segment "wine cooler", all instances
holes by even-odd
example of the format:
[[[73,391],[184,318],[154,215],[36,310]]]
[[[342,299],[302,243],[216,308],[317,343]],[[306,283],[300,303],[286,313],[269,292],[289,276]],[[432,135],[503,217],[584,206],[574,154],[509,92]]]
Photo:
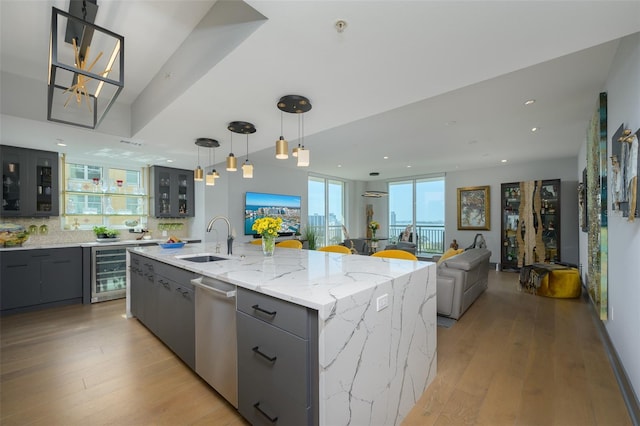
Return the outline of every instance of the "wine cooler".
[[[92,247],[92,286],[91,303],[121,298],[126,297],[126,246],[109,246],[107,247]]]

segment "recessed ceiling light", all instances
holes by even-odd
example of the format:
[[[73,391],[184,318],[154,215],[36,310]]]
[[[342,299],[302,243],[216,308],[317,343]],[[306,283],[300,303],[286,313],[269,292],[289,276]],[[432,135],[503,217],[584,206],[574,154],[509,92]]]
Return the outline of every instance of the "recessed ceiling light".
[[[524,105],[527,106],[531,105],[536,102],[535,99],[529,99],[524,102]]]
[[[536,127],[535,127],[531,128],[532,133],[533,132],[535,132],[539,129]]]
[[[343,166],[340,164],[336,167],[340,168]]]
[[[410,165],[405,166],[408,168],[409,168],[413,167]]]
[[[67,146],[68,145],[62,142],[57,142],[57,146],[64,147],[65,147]]]
[[[175,160],[168,159],[167,162],[170,163],[171,163]]]
[[[388,156],[384,156],[384,157],[382,158],[386,160],[390,158]]]
[[[503,163],[505,163],[509,160],[505,159],[502,159],[501,162]]]

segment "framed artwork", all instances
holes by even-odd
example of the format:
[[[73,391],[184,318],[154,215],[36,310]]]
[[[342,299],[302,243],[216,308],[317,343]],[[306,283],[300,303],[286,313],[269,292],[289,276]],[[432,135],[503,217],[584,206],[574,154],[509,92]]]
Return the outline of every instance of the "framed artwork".
[[[457,208],[458,230],[490,230],[490,186],[479,186],[477,187],[466,187],[457,189]]]

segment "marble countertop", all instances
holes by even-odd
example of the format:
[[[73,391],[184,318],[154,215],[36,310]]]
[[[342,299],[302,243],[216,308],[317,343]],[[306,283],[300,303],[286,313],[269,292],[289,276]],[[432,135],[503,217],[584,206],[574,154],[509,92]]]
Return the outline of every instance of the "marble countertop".
[[[121,246],[141,244],[150,245],[154,245],[166,242],[166,238],[161,239],[137,240],[120,240],[113,242],[99,242],[95,241],[81,242],[72,242],[32,244],[28,242],[22,246],[6,247],[0,247],[0,251],[32,250],[37,249],[53,249],[57,248],[80,247],[109,246]],[[181,239],[189,243],[193,241],[200,241],[199,238],[186,237]]]
[[[195,243],[187,245],[180,249],[164,249],[158,246],[148,247],[130,247],[129,251],[139,253],[156,260],[191,271],[198,274],[214,278],[314,309],[318,310],[321,318],[327,318],[338,301],[348,298],[399,278],[407,276],[418,270],[428,267],[433,262],[411,261],[305,250],[282,248],[277,248],[273,257],[264,257],[261,246],[244,243],[234,243],[232,256],[225,255],[226,247],[221,247],[220,252],[216,253],[216,244]],[[188,261],[183,258],[203,254],[212,254],[228,260],[201,263]]]

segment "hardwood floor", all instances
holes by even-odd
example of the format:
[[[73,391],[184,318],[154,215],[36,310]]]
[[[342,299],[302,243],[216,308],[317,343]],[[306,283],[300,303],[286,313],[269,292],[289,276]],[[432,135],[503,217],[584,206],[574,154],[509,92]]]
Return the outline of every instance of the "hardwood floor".
[[[406,419],[404,425],[450,425],[473,424],[504,425],[626,425],[631,423],[614,376],[592,320],[591,309],[584,300],[555,300],[517,292],[517,274],[491,271],[489,289],[451,329],[438,328],[438,376]],[[7,425],[247,425],[236,411],[137,321],[124,319],[124,300],[118,300],[91,305],[76,305],[0,318],[1,336],[0,359],[0,424]]]
[[[593,321],[592,308],[585,299],[551,299],[518,292],[518,273],[491,271],[488,289],[451,329],[438,328],[438,375],[402,424],[409,426],[478,424],[476,425],[630,425],[631,421],[608,359]]]

